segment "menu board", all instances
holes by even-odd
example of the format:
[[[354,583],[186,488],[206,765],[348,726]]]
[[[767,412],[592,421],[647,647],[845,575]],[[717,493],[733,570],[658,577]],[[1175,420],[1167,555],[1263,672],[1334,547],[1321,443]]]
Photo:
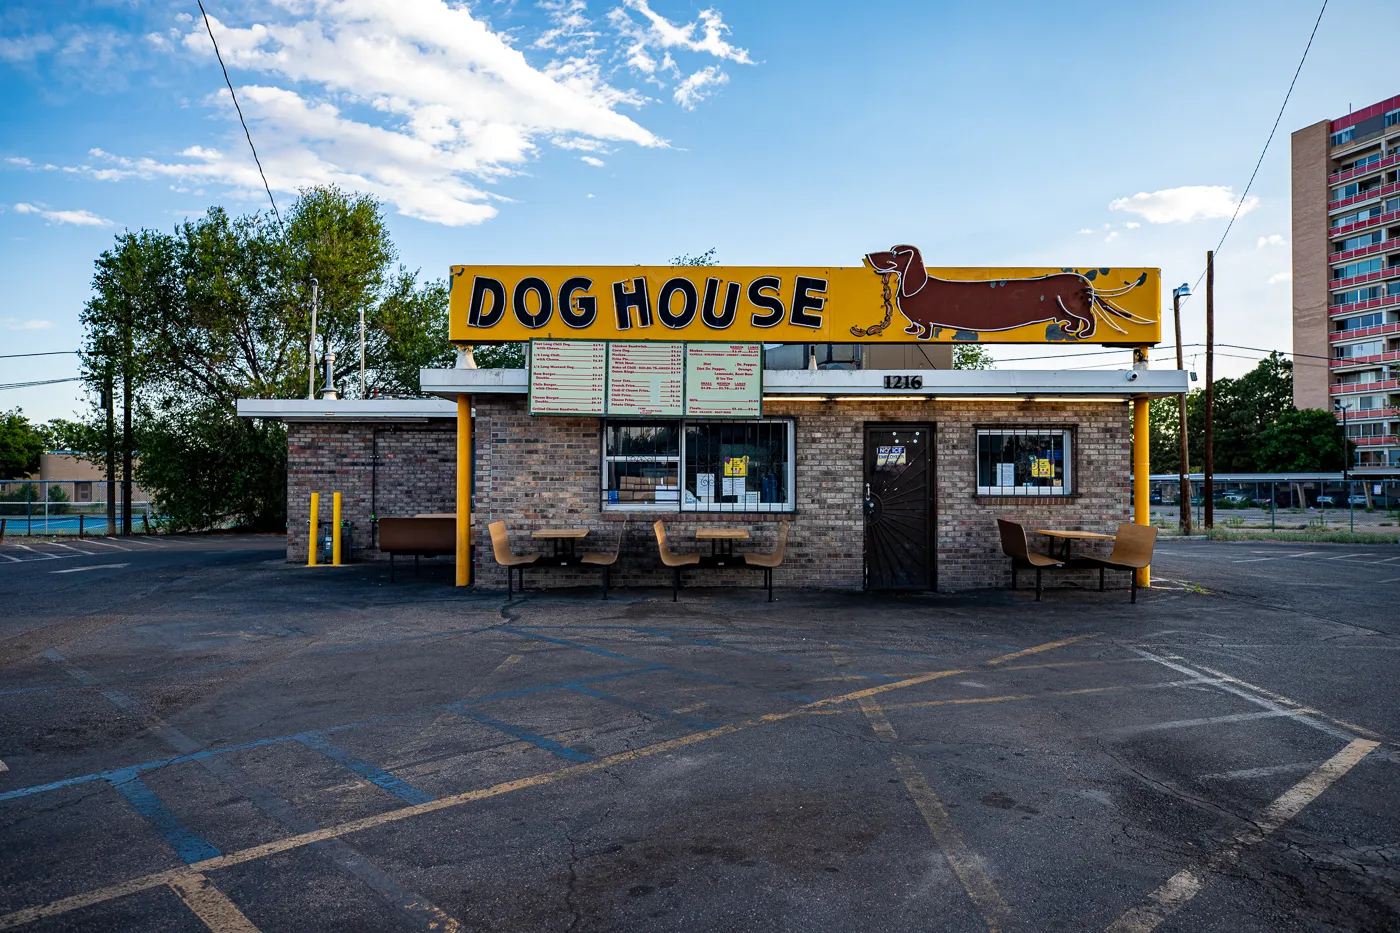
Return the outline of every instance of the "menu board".
[[[602,416],[605,412],[606,364],[606,344],[593,341],[558,341],[536,340],[530,343],[529,390],[530,411],[532,415],[581,415]]]
[[[659,342],[637,343],[616,343],[609,344],[607,398],[607,413],[616,416],[649,416],[680,417],[683,413],[684,391],[684,344]]]
[[[686,391],[685,414],[698,417],[760,417],[762,412],[762,347],[757,344],[729,343],[692,343],[686,345]]]

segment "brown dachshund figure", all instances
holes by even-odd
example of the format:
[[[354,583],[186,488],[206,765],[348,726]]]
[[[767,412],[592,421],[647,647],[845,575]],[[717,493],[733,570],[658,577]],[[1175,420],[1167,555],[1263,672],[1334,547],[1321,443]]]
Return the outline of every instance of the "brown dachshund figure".
[[[922,340],[931,338],[937,328],[950,328],[960,332],[1002,331],[1039,323],[1056,324],[1067,339],[1092,338],[1100,319],[1121,333],[1126,333],[1113,318],[1144,324],[1152,323],[1117,306],[1110,300],[1146,282],[1146,275],[1120,289],[1096,290],[1094,280],[1102,270],[1091,270],[1087,275],[1068,270],[1035,278],[964,281],[937,279],[928,275],[918,247],[897,244],[891,250],[868,253],[865,261],[875,273],[899,275],[895,306],[910,323],[905,332]]]

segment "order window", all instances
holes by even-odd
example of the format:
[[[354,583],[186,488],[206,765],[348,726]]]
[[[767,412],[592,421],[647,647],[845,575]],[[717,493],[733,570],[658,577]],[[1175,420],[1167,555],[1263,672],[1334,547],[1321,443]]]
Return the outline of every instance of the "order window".
[[[606,421],[603,429],[602,507],[611,510],[670,510],[688,512],[788,512],[794,510],[794,432],[791,420],[772,419],[752,421]]]
[[[977,430],[977,494],[992,496],[1030,496],[1069,495],[1073,492],[1072,457],[1073,430],[1068,428],[983,428]]]

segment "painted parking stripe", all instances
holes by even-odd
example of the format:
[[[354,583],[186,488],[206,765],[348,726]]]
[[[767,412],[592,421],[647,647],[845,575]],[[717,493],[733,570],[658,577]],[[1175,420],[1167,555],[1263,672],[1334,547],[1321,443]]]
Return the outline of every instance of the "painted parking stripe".
[[[48,572],[51,574],[66,574],[108,569],[119,569],[129,566],[129,563],[116,563],[112,564],[107,564],[91,565],[61,569]]]
[[[582,685],[576,685],[568,689],[577,693],[637,711],[645,715],[682,722],[697,728],[712,728],[719,724],[685,715],[677,711],[658,708],[625,698],[610,694]]]
[[[58,559],[59,555],[47,554],[48,553],[38,551],[34,548],[28,545],[16,543],[16,546],[37,555],[35,559]]]
[[[52,541],[48,545],[55,547],[65,548],[90,557],[98,552],[85,551],[75,547],[60,542]]]
[[[1329,560],[1349,560],[1355,558],[1372,556],[1363,552],[1359,554],[1343,555],[1326,558]]]
[[[168,886],[201,922],[213,933],[259,933],[258,929],[225,894],[217,889],[204,874],[194,873],[171,880]]]
[[[364,779],[410,804],[427,803],[435,798],[390,773],[354,756],[317,733],[304,733],[296,736],[296,741],[336,762]]]
[[[219,850],[192,830],[188,828],[140,778],[132,768],[108,778],[109,784],[123,796],[136,812],[146,819],[183,861],[188,864],[221,855]]]
[[[1107,730],[1107,734],[1116,735],[1127,735],[1145,732],[1198,727],[1201,726],[1244,722],[1268,718],[1295,717],[1301,714],[1291,710],[1262,710],[1253,712],[1232,714],[1212,717],[1176,720],[1124,727]]]
[[[584,763],[592,761],[593,757],[584,752],[569,747],[547,737],[472,709],[470,706],[458,706],[450,711],[496,729],[519,740],[527,742],[568,761],[576,763]]]
[[[14,557],[7,554],[0,553],[0,557],[3,557],[7,560],[14,562],[22,562],[19,558]]]
[[[1308,771],[1317,768],[1323,762],[1315,761],[1304,761],[1223,772],[1210,773],[1199,775],[1199,780],[1245,780],[1298,771]]]
[[[9,770],[8,766],[0,759],[0,774]]]
[[[1106,933],[1150,933],[1194,898],[1202,889],[1210,877],[1226,873],[1238,862],[1245,849],[1257,844],[1293,818],[1376,748],[1379,743],[1370,740],[1356,739],[1272,802],[1245,828],[1238,831],[1227,845],[1214,855],[1178,872],[1145,899],[1144,903],[1129,910],[1106,928]]]
[[[83,538],[84,542],[88,544],[112,548],[125,551],[131,550],[130,549],[111,542],[98,540],[94,538]]]

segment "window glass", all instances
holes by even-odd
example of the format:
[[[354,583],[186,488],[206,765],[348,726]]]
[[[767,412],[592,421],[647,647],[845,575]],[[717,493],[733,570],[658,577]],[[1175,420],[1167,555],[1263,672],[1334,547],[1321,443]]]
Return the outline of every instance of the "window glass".
[[[674,508],[679,500],[677,479],[680,459],[678,422],[608,422],[604,430],[605,450],[603,477],[605,502],[610,505],[649,506],[668,505]]]
[[[1381,271],[1383,267],[1383,262],[1380,258],[1376,258],[1333,267],[1333,280],[1350,278],[1357,276]]]
[[[793,479],[794,441],[793,423],[785,419],[754,421],[607,421],[604,428],[603,508],[737,512],[791,511],[794,507]]]
[[[1330,134],[1330,144],[1334,147],[1347,143],[1354,139],[1355,133],[1355,127],[1353,126],[1341,131]]]
[[[1068,429],[1026,428],[986,428],[977,430],[977,491],[979,495],[1027,496],[1068,495],[1072,490],[1072,431]]]

